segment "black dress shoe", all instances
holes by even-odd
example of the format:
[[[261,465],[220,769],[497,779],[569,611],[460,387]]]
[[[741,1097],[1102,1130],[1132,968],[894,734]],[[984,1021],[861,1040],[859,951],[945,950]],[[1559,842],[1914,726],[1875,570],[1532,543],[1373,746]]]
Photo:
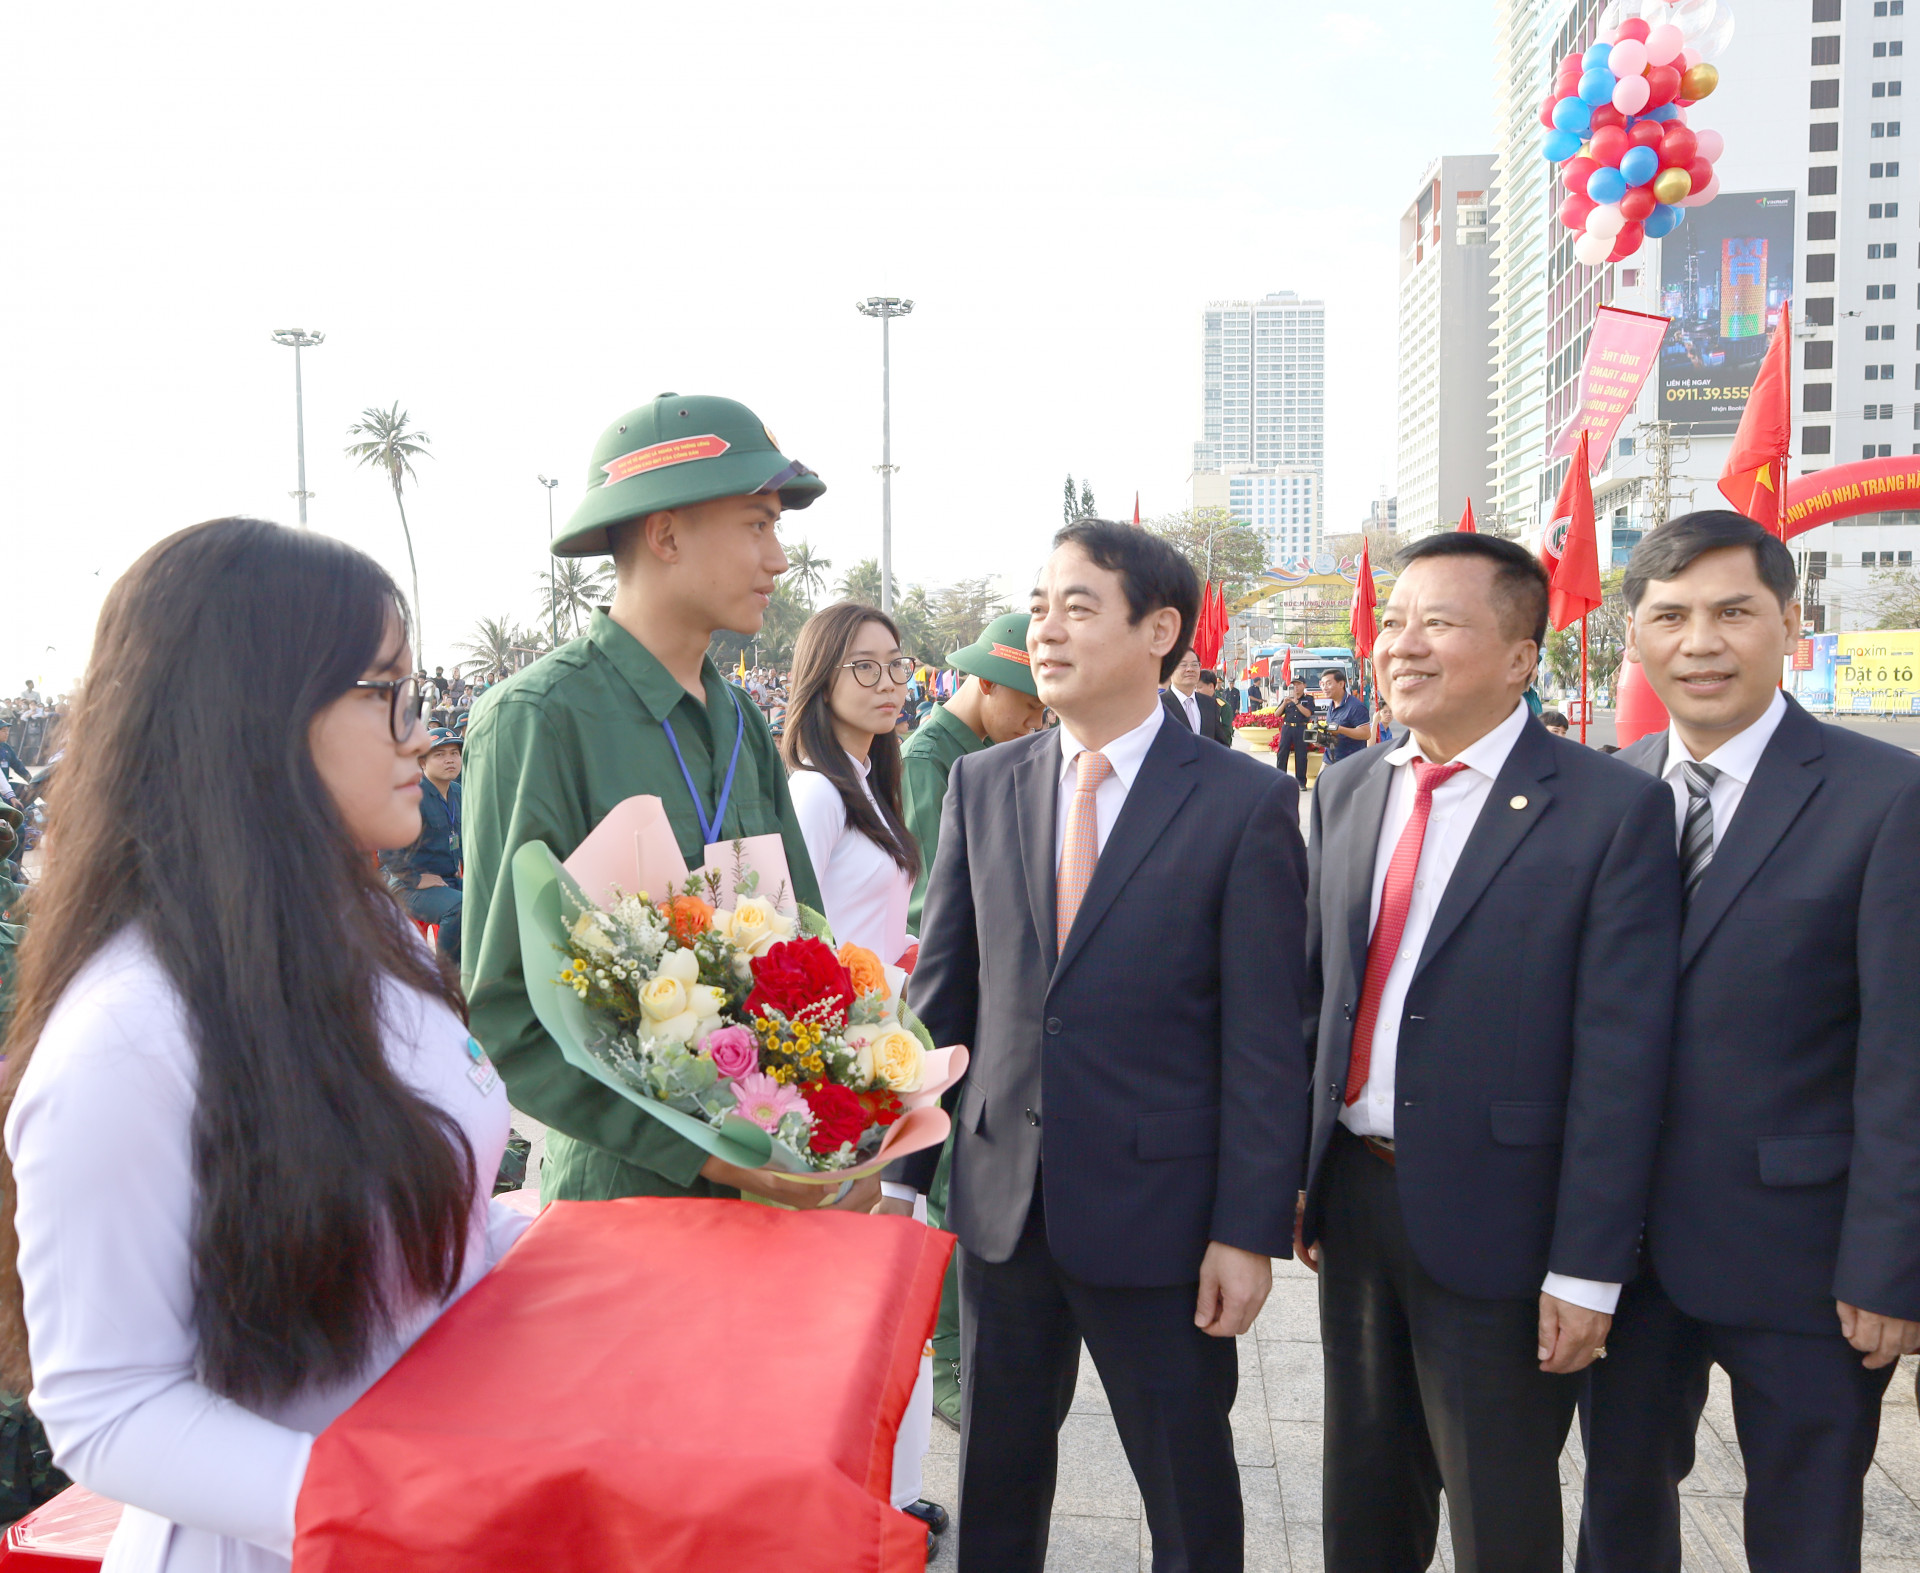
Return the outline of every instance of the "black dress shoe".
[[[950,1522],[949,1514],[943,1506],[924,1499],[920,1499],[901,1510],[923,1521],[928,1527],[931,1534],[936,1536],[945,1532]]]
[[[927,1540],[926,1559],[929,1563],[937,1557],[939,1542],[934,1530],[927,1530]]]

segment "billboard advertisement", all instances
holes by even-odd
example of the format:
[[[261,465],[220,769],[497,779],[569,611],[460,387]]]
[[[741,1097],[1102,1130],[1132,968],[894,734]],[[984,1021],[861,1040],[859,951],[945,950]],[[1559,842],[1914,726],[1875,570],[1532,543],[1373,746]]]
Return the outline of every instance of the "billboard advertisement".
[[[1661,350],[1659,419],[1674,421],[1680,434],[1711,435],[1734,433],[1782,303],[1792,295],[1794,274],[1794,192],[1782,190],[1756,193],[1724,193],[1702,207],[1688,210],[1685,222],[1661,242],[1661,311],[1672,319]]]
[[[1870,713],[1920,714],[1920,630],[1895,630],[1815,635],[1811,637],[1808,666],[1788,672],[1788,686],[1802,705],[1811,710]]]

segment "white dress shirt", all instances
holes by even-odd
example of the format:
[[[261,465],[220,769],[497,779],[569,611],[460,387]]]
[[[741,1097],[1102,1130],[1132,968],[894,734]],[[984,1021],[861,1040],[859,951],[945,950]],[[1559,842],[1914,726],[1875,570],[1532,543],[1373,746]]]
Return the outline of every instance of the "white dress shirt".
[[[1151,712],[1142,723],[1098,750],[1089,750],[1072,733],[1064,719],[1058,729],[1061,750],[1060,783],[1054,842],[1054,866],[1057,871],[1064,846],[1068,817],[1077,787],[1077,757],[1084,752],[1097,752],[1105,756],[1112,771],[1094,792],[1097,848],[1103,851],[1109,834],[1166,714],[1157,699]]]
[[[1392,1140],[1398,1029],[1404,1017],[1408,989],[1436,913],[1459,858],[1491,794],[1494,783],[1529,720],[1528,707],[1521,701],[1505,720],[1453,758],[1465,767],[1435,788],[1400,947],[1388,970],[1375,1020],[1368,1080],[1357,1101],[1342,1110],[1339,1119],[1356,1134]],[[1386,757],[1394,772],[1376,850],[1371,887],[1369,935],[1378,922],[1385,882],[1397,843],[1412,817],[1417,788],[1411,761],[1423,757],[1412,733]],[[1612,1314],[1620,1286],[1547,1274],[1542,1290],[1570,1303]]]
[[[1786,698],[1777,690],[1763,715],[1699,762],[1720,772],[1708,794],[1713,814],[1713,841],[1717,849],[1765,750],[1786,711]],[[1676,812],[1676,847],[1683,835],[1689,796],[1683,764],[1694,757],[1670,726],[1665,766],[1661,774],[1674,792]]]
[[[196,1192],[192,1146],[197,1056],[179,995],[140,931],[130,927],[103,946],[68,986],[48,1018],[4,1129],[18,1188],[19,1265],[33,1357],[32,1406],[47,1428],[57,1463],[81,1485],[127,1506],[103,1566],[111,1573],[287,1573],[296,1508],[313,1438],[375,1382],[443,1311],[439,1304],[414,1304],[353,1378],[251,1408],[203,1386],[197,1371],[192,1249]],[[490,1065],[469,1055],[467,1028],[444,1003],[390,984],[382,1014],[388,1059],[402,1079],[453,1118],[471,1146],[477,1182],[462,1274],[449,1303],[478,1281],[531,1220],[488,1197],[509,1132],[507,1093]]]
[[[827,776],[804,767],[791,773],[789,785],[795,812],[818,882],[827,920],[837,943],[860,945],[891,966],[907,948],[907,914],[913,881],[888,852],[848,822],[840,791]],[[849,756],[868,800],[878,810],[869,780],[870,761]]]

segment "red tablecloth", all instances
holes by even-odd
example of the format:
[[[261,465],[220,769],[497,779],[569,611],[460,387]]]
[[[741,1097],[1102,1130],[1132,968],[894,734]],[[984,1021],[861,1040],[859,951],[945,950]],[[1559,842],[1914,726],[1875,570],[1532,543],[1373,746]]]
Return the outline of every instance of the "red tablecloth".
[[[396,1367],[318,1439],[298,1507],[295,1573],[846,1573],[890,1573],[924,1566],[925,1526],[888,1506],[893,1440],[935,1318],[952,1237],[899,1218],[786,1212],[738,1201],[636,1199],[553,1203],[498,1267],[432,1327]]]

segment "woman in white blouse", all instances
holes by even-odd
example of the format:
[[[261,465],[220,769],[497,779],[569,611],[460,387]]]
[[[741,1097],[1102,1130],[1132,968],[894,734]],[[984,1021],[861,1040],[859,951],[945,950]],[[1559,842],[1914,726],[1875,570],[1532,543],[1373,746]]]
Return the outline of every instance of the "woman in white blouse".
[[[53,807],[48,859],[22,953],[3,1089],[12,1232],[0,1236],[0,1349],[12,1385],[27,1380],[60,1466],[84,1486],[127,1505],[105,1566],[113,1573],[263,1573],[289,1568],[298,1498],[313,1437],[350,1405],[515,1239],[527,1220],[488,1199],[510,1123],[501,1082],[466,1030],[460,992],[380,882],[372,853],[415,839],[426,732],[418,721],[403,601],[373,560],[323,535],[231,518],[186,529],[152,548],[115,586],[102,612]]]
[[[780,746],[789,768],[793,803],[836,941],[861,946],[890,964],[907,948],[907,906],[920,865],[919,849],[905,824],[901,798],[901,745],[893,730],[916,664],[901,651],[897,627],[882,612],[858,602],[842,602],[821,610],[806,622],[796,642],[788,723]],[[949,1518],[944,1508],[921,1498],[922,1460],[930,1438],[932,1407],[931,1345],[897,1434],[892,1483],[892,1504],[929,1524],[929,1553]],[[914,1198],[911,1189],[884,1187],[895,1204]],[[924,1201],[915,1200],[914,1216],[925,1223]]]
[[[906,828],[901,803],[900,744],[893,731],[915,663],[901,652],[897,628],[883,613],[857,602],[840,602],[810,617],[796,641],[788,720],[780,748],[788,765],[794,806],[836,941],[861,946],[891,965],[907,948],[907,905],[920,865],[918,846]]]

